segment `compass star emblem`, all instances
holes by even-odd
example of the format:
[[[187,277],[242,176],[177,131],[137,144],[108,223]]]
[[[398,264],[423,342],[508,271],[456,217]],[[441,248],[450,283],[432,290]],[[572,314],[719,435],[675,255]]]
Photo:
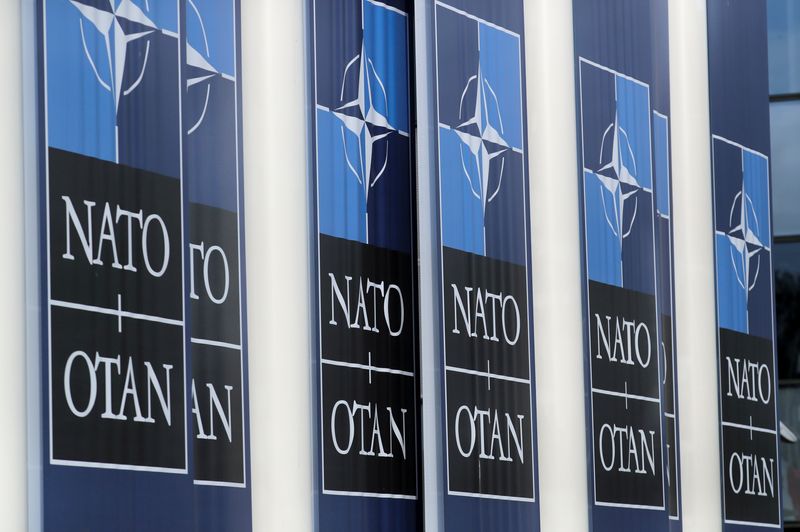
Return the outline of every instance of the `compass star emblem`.
[[[490,193],[491,163],[509,149],[509,145],[503,137],[504,130],[497,95],[479,67],[478,74],[470,77],[462,93],[459,112],[459,119],[466,120],[455,127],[454,131],[462,142],[461,151],[462,168],[473,195],[481,201],[482,211],[485,218],[486,208],[499,193],[502,183],[505,163],[505,159],[501,157],[499,174],[496,185]],[[465,160],[465,151],[474,160],[477,175],[471,175]],[[474,85],[474,100],[467,100],[468,93]],[[493,113],[497,118],[497,127],[489,120]]]
[[[385,173],[388,163],[388,149],[383,149],[383,159],[373,160],[376,153],[376,147],[379,142],[385,142],[387,138],[397,130],[375,104],[379,102],[384,110],[389,108],[388,96],[384,84],[380,78],[372,61],[368,56],[362,40],[361,50],[345,67],[339,100],[343,100],[347,85],[356,75],[358,88],[356,98],[343,103],[331,112],[341,123],[342,142],[345,147],[345,157],[349,172],[353,174],[361,186],[364,193],[365,203],[368,204],[370,190]],[[355,136],[358,140],[357,150],[359,156],[357,161],[351,160],[347,132]],[[365,237],[367,244],[369,239],[369,220],[367,211]]]
[[[760,257],[759,253],[765,246],[758,237],[759,227],[755,209],[752,200],[746,191],[743,182],[742,189],[736,195],[732,203],[729,219],[731,230],[726,234],[731,246],[730,251],[731,259],[738,283],[745,290],[746,296],[755,286],[760,270]]]
[[[211,96],[211,81],[216,77],[223,77],[232,81],[232,77],[221,72],[211,64],[211,50],[203,19],[195,3],[191,0],[187,0],[187,5],[191,10],[191,14],[196,17],[200,31],[200,37],[199,42],[187,42],[186,51],[186,61],[188,68],[186,87],[187,91],[194,89],[205,90],[205,98],[202,111],[196,121],[189,128],[186,134],[190,135],[196,131],[204,121]],[[189,38],[193,37],[190,33]]]
[[[613,123],[608,126],[603,135],[601,146],[600,161],[601,167],[596,174],[604,190],[601,195],[606,221],[613,234],[617,237],[621,249],[623,240],[629,236],[632,230],[638,208],[638,200],[637,193],[641,187],[636,177],[637,173],[635,160],[627,132],[619,124],[619,118],[617,113]],[[606,203],[606,194],[611,196],[613,200],[610,206]],[[626,209],[632,204],[633,212],[628,217]]]
[[[118,111],[121,96],[130,94],[141,82],[148,64],[150,41],[147,42],[144,60],[140,71],[131,85],[123,88],[127,59],[128,45],[153,33],[158,29],[141,8],[130,0],[121,0],[117,5],[116,0],[109,0],[90,2],[90,0],[68,0],[81,14],[80,29],[84,52],[100,85],[114,95],[115,110]],[[102,75],[95,60],[90,53],[86,35],[84,20],[93,26],[102,37],[105,45],[106,59],[109,71],[107,79]]]

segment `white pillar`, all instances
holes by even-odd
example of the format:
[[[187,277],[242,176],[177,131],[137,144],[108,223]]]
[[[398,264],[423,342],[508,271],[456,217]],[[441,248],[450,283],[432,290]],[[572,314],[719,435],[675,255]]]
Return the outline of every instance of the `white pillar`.
[[[311,321],[307,176],[308,145],[306,73],[305,1],[284,1],[242,0],[242,56],[245,198],[248,308],[251,476],[254,531],[311,531],[313,522],[312,473],[314,411],[311,400],[311,336],[314,329]]]
[[[717,362],[714,267],[708,76],[708,58],[706,2],[699,0],[671,0],[669,7],[672,122],[673,214],[675,265],[678,400],[679,410],[683,522],[685,532],[712,532],[721,530],[719,426],[717,388]]]
[[[536,0],[525,4],[525,15],[529,152],[531,188],[535,356],[539,455],[539,482],[542,530],[588,530],[588,507],[584,371],[584,343],[580,241],[579,191],[578,187],[572,6],[572,1]]]
[[[423,397],[421,422],[423,439],[423,456],[424,526],[426,531],[443,530],[443,508],[444,494],[447,488],[443,473],[445,456],[442,450],[443,438],[441,387],[441,362],[442,358],[440,338],[441,324],[438,307],[438,296],[441,292],[439,268],[440,252],[437,236],[438,226],[436,198],[436,153],[435,142],[438,126],[434,121],[436,100],[435,81],[432,77],[435,51],[433,40],[433,3],[428,0],[415,0],[415,56],[417,133],[417,182],[419,274],[419,330],[420,362],[419,375],[421,392]]]

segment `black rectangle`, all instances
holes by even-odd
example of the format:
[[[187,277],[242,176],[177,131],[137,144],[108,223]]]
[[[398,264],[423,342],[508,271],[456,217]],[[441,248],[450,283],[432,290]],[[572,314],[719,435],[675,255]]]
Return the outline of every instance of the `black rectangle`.
[[[189,242],[187,246],[186,256],[189,263],[189,280],[187,288],[191,304],[189,311],[190,334],[194,338],[223,342],[240,345],[240,302],[238,214],[223,209],[192,203],[189,207]]]
[[[448,370],[446,374],[448,476],[448,488],[450,492],[455,492],[533,500],[534,492],[531,393],[530,384]]]
[[[659,353],[661,354],[663,367],[663,388],[662,402],[664,413],[673,415],[675,414],[674,365],[674,358],[672,328],[672,317],[663,313],[660,317],[661,325],[661,343],[659,347]]]
[[[52,459],[110,466],[186,469],[185,400],[184,387],[183,330],[181,326],[51,306],[51,385]]]
[[[415,305],[412,284],[412,261],[410,255],[352,241],[321,234],[319,236],[321,357],[353,363],[366,364],[371,363],[378,366],[413,372],[415,363],[414,350]]]
[[[776,434],[723,426],[722,435],[724,498],[725,521],[779,526],[781,517],[779,485],[780,479],[779,461],[777,453]]]
[[[774,364],[772,344],[769,340],[722,328],[719,331],[719,384],[722,421],[775,430],[775,415]]]
[[[657,338],[655,297],[650,295],[589,280],[589,329],[592,388],[621,393],[633,394],[655,399],[660,398],[660,383]]]
[[[443,291],[444,329],[447,365],[479,371],[487,371],[487,367],[493,373],[525,379],[530,379],[530,354],[528,338],[527,274],[525,267],[443,246]]]
[[[244,445],[242,372],[240,350],[192,343],[191,349],[192,369],[192,409],[194,432],[193,448],[194,480],[244,484]]]
[[[320,375],[323,487],[325,491],[352,494],[370,494],[415,497],[417,481],[417,428],[415,366],[415,297],[412,281],[412,260],[410,255],[353,241],[319,234],[321,359]]]
[[[669,516],[676,518],[679,517],[678,468],[677,457],[676,421],[674,416],[665,418],[665,443],[667,455],[667,486],[669,494],[668,505]]]
[[[416,496],[417,446],[415,395],[415,382],[413,374],[392,373],[378,367],[357,368],[334,365],[323,360],[321,364],[322,394],[321,415],[323,451],[323,490],[351,493]]]
[[[592,398],[595,500],[599,503],[633,505],[659,508],[664,506],[663,465],[662,454],[661,413],[659,403],[597,393],[593,393]]]
[[[51,299],[182,320],[183,302],[181,245],[182,237],[180,180],[81,155],[49,148],[48,206]]]

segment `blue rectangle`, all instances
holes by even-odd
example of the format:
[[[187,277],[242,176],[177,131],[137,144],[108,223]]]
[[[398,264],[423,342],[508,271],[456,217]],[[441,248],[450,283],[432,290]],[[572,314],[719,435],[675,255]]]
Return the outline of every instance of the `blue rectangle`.
[[[670,212],[669,94],[668,17],[666,0],[644,2],[573,0],[573,19],[576,79],[578,86],[576,106],[579,144],[577,175],[580,183],[586,314],[587,455],[591,530],[603,531],[680,530],[679,479],[668,468],[672,465],[666,457],[659,468],[663,482],[654,481],[641,490],[635,478],[608,480],[609,469],[598,469],[598,449],[603,443],[596,439],[609,419],[624,418],[626,404],[601,401],[607,391],[627,393],[629,385],[653,380],[647,368],[637,377],[606,365],[599,349],[603,345],[596,329],[603,319],[636,319],[628,315],[600,316],[599,312],[629,313],[651,324],[660,357],[657,369],[661,388],[647,393],[650,402],[659,404],[661,431],[656,437],[661,457],[677,456],[678,410],[674,392],[675,358],[672,325],[672,268]],[[630,423],[656,427],[660,421],[644,408]],[[669,432],[665,431],[667,415],[676,422]],[[592,292],[598,297],[612,300],[592,301]],[[664,345],[673,348],[665,354]]]
[[[756,358],[771,389],[777,390],[778,363],[775,352],[774,289],[773,285],[769,158],[770,153],[767,60],[767,16],[765,3],[709,0],[707,7],[710,121],[713,171],[716,291],[718,331],[718,352],[720,431],[720,453],[723,529],[727,532],[765,531],[783,527],[782,509],[781,474],[777,473],[770,490],[759,493],[738,489],[737,456],[749,455],[773,465],[777,471],[781,471],[778,428],[777,398],[773,395],[759,404],[761,409],[748,417],[749,424],[766,430],[760,438],[753,438],[748,426],[723,425],[747,409],[748,399],[739,393],[731,393],[729,381],[735,377],[735,361],[750,363]],[[737,38],[746,33],[747,39]]]
[[[56,250],[63,245],[63,218],[54,217],[74,201],[77,211],[66,227],[67,234],[86,241],[74,259],[52,252],[43,263],[42,396],[42,523],[44,530],[196,531],[251,530],[248,363],[241,157],[241,89],[235,80],[240,66],[239,1],[177,0],[48,0],[38,3],[40,156],[43,183],[41,220],[43,249]],[[189,311],[198,300],[225,309],[228,318]],[[192,244],[202,245],[207,257],[207,284],[203,284],[203,261],[191,267]],[[65,359],[91,361],[84,349],[100,362],[93,369],[87,361],[81,374],[69,361],[63,375],[56,374]],[[61,198],[47,196],[48,185],[64,192]],[[168,425],[169,438],[159,437],[160,424]],[[103,386],[104,392],[91,394],[91,382]],[[96,422],[102,431],[80,430]],[[118,352],[106,353],[103,346],[118,346]],[[198,54],[185,53],[196,45]],[[197,272],[200,286],[190,276]]]
[[[535,381],[533,371],[532,301],[529,280],[531,259],[529,222],[530,218],[526,123],[523,12],[523,1],[488,3],[478,0],[447,0],[433,4],[435,66],[436,124],[437,153],[436,164],[441,249],[439,266],[444,288],[438,299],[442,320],[451,319],[452,293],[463,282],[475,290],[487,290],[486,284],[513,292],[527,322],[529,344],[519,351],[489,354],[494,350],[454,338],[452,325],[444,325],[441,338],[444,355],[440,369],[442,394],[440,398],[443,467],[444,489],[442,515],[444,530],[466,532],[505,530],[539,530],[538,480],[536,438]],[[531,443],[527,443],[527,414],[522,446],[532,462],[517,463],[515,452],[506,457],[512,468],[504,472],[486,463],[481,469],[480,460],[460,446],[465,442],[456,425],[466,403],[493,405],[497,412],[514,410],[530,413]],[[486,380],[459,372],[463,364],[477,364],[491,377],[502,379],[512,359],[530,375],[530,382],[511,384],[500,381],[486,389]],[[498,270],[519,272],[523,284],[515,285],[510,278],[496,278]],[[462,347],[473,354],[462,353]]]

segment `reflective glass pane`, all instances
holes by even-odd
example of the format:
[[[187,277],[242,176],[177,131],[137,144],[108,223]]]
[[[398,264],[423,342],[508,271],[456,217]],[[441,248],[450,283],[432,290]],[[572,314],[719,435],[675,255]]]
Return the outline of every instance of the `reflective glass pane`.
[[[792,243],[776,243],[774,247],[774,254],[776,314],[778,364],[779,379],[800,379],[800,241]]]
[[[780,94],[800,92],[800,3],[796,0],[768,0],[769,64],[770,94]]]
[[[774,230],[774,235],[791,235],[800,234],[800,100],[771,103],[771,162],[773,179],[772,183]]]
[[[787,522],[797,522],[800,518],[800,443],[789,443],[782,437],[781,448],[781,478],[784,519]],[[778,402],[781,422],[796,435],[800,438],[800,386],[793,384],[788,386],[782,385],[779,390]]]

